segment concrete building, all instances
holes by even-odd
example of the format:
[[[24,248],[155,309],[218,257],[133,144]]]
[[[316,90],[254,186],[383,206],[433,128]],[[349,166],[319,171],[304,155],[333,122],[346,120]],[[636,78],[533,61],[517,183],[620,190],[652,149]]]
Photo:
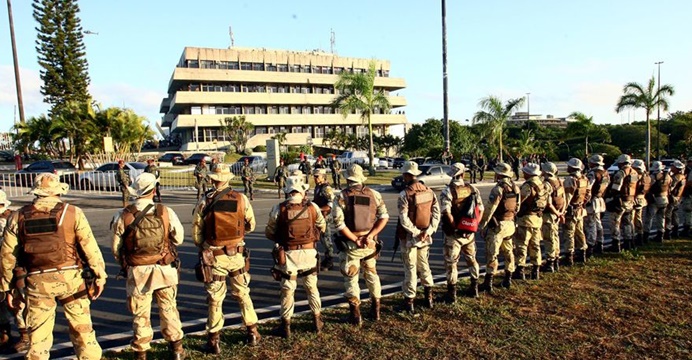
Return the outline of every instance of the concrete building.
[[[255,126],[246,147],[262,145],[275,134],[283,132],[287,133],[286,145],[321,144],[325,134],[334,129],[364,137],[367,133],[367,126],[363,125],[359,114],[350,114],[346,117],[334,111],[329,105],[335,97],[334,85],[340,73],[345,71],[366,72],[371,59],[349,58],[317,51],[306,51],[268,50],[260,48],[237,48],[221,49],[186,47],[174,70],[168,86],[168,96],[162,100],[160,111],[163,115],[161,126],[170,130],[171,137],[181,137],[183,151],[222,148],[230,144],[220,127],[224,118],[243,115]],[[401,108],[406,106],[406,99],[393,93],[406,87],[405,79],[390,77],[390,62],[385,60],[375,60],[377,72],[374,88],[384,90],[389,97],[392,109],[388,112],[371,115],[373,129],[376,134],[387,134],[390,126],[407,124],[405,113]]]
[[[549,114],[544,117],[540,114],[532,114],[530,115],[526,112],[516,112],[507,122],[508,125],[518,126],[522,126],[526,121],[531,121],[536,122],[539,126],[554,127],[563,129],[567,127],[568,123],[574,121],[575,119],[568,117],[555,117]]]

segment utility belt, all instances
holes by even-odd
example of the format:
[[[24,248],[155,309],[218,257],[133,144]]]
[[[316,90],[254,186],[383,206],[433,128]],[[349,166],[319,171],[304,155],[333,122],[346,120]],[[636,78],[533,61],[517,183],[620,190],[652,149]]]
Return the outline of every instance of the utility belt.
[[[31,272],[26,272],[25,268],[21,267],[15,267],[13,270],[13,283],[19,294],[23,294],[26,287],[26,280],[29,276],[50,273],[65,270],[82,270],[81,277],[85,280],[80,285],[77,291],[73,294],[58,301],[63,305],[88,296],[91,299],[94,294],[95,289],[94,288],[96,278],[95,274],[91,268],[87,267],[82,268],[82,265],[73,265],[64,267],[30,271]]]
[[[286,251],[302,250],[315,249],[315,242],[305,244],[299,245],[285,245],[277,244],[272,251],[272,256],[274,261],[274,265],[270,270],[272,276],[276,281],[280,281],[281,279],[294,280],[311,275],[314,273],[319,273],[319,269],[320,257],[319,252],[316,252],[316,263],[315,267],[308,269],[298,270],[296,274],[286,274],[277,267],[282,267],[286,265]]]
[[[236,277],[249,271],[250,267],[250,250],[243,246],[238,246],[234,247],[225,247],[222,249],[208,249],[204,250],[199,253],[199,260],[195,267],[195,275],[197,280],[204,283],[210,283],[214,281],[225,281],[225,277]],[[245,266],[239,269],[231,271],[225,276],[213,274],[213,268],[216,263],[216,256],[225,255],[231,256],[241,253],[245,260]]]
[[[51,273],[64,270],[78,270],[82,268],[80,265],[70,265],[72,266],[67,266],[63,267],[46,269],[29,269],[29,272],[26,273],[26,276],[35,275],[40,274]]]

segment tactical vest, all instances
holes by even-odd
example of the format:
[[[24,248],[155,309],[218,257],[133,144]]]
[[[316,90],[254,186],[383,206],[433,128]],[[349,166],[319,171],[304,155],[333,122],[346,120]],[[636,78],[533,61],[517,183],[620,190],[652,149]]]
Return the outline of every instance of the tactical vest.
[[[277,223],[277,239],[280,245],[287,246],[303,245],[319,241],[319,235],[315,225],[317,217],[317,212],[309,201],[305,200],[300,203],[292,203],[285,201],[279,205],[279,213]]]
[[[668,195],[670,190],[671,180],[670,176],[664,172],[660,172],[655,175],[654,181],[650,191],[653,195],[663,197]]]
[[[204,219],[204,231],[205,241],[212,246],[235,246],[243,240],[245,232],[245,204],[242,195],[234,190],[231,190],[222,196],[213,204],[213,208],[205,209],[207,213]],[[209,207],[220,194],[215,196],[206,198],[206,206]]]
[[[672,176],[673,182],[672,187],[671,194],[673,197],[680,198],[684,189],[683,190],[683,185],[685,178],[683,174],[679,173]]]
[[[519,212],[518,212],[517,216],[534,215],[541,215],[543,211],[547,205],[547,200],[549,195],[546,190],[544,185],[539,186],[537,183],[527,181],[525,184],[528,184],[531,188],[531,194],[526,200],[522,199]]]
[[[124,244],[123,251],[124,259],[129,266],[150,265],[158,264],[161,265],[169,265],[177,258],[173,246],[170,242],[170,225],[168,211],[166,207],[161,204],[157,204],[154,211],[143,216],[141,220],[130,230],[126,230],[127,236],[123,238]],[[133,223],[135,219],[141,212],[133,205],[129,205],[124,210],[122,216],[125,228],[126,229]]]
[[[10,216],[12,214],[12,210],[8,209],[7,208],[4,212],[0,213],[0,219],[4,219],[7,220]]]
[[[603,197],[608,187],[610,180],[607,171],[601,169],[593,171],[594,177],[595,180],[591,190],[592,197]]]
[[[553,205],[558,211],[563,211],[565,204],[565,194],[564,187],[561,180],[556,177],[552,177],[547,180],[552,185],[553,191],[551,195],[552,199]]]
[[[574,206],[579,207],[583,205],[586,199],[588,191],[588,179],[582,175],[579,177],[572,176],[574,185],[575,186],[572,198],[571,197],[570,205]]]
[[[636,196],[646,196],[650,190],[651,186],[651,177],[646,174],[642,174],[639,178],[636,191]]]
[[[345,199],[345,209],[344,213],[346,226],[353,232],[358,233],[371,230],[376,221],[377,209],[376,200],[374,194],[370,188],[362,186],[362,188],[352,187],[342,191],[342,195]]]
[[[81,260],[76,246],[75,225],[76,217],[75,207],[61,202],[56,204],[54,208],[49,211],[40,210],[33,205],[27,205],[18,210],[18,228],[19,242],[21,247],[20,264],[27,268],[27,272],[42,271],[52,269],[59,269],[72,266],[81,266]]]
[[[471,196],[474,191],[470,185],[466,184],[464,185],[454,185],[450,186],[450,192],[452,196],[451,209],[451,213],[454,219],[455,223],[459,223],[459,215],[465,206],[467,202],[471,200]]]
[[[324,189],[330,184],[324,183],[325,184],[316,185],[314,192],[314,197],[313,202],[318,205],[321,211],[323,216],[327,216],[330,213],[329,200],[324,193]]]
[[[415,181],[404,190],[408,201],[408,217],[414,225],[420,230],[425,230],[431,225],[432,208],[435,203],[435,199],[434,192],[425,185]]]
[[[637,171],[629,167],[622,170],[624,175],[622,184],[621,189],[621,196],[626,200],[631,200],[635,197],[637,186],[638,180],[638,176]]]
[[[498,206],[493,214],[493,217],[501,221],[510,221],[514,220],[518,207],[518,201],[520,194],[515,191],[515,187],[513,182],[503,182],[497,185],[502,187],[503,191],[502,198]]]

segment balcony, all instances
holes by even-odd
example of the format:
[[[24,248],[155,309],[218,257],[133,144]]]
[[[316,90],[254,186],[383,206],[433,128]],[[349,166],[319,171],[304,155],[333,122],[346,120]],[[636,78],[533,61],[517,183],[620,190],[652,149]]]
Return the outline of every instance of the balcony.
[[[359,115],[353,114],[349,115],[345,118],[339,114],[250,114],[246,115],[246,120],[256,126],[289,126],[326,125],[330,126],[343,125],[358,125],[362,124],[362,120]],[[177,129],[194,128],[196,119],[198,127],[215,127],[220,126],[220,121],[227,117],[239,116],[241,115],[177,115],[170,125],[172,133]],[[377,114],[371,116],[372,125],[388,125],[407,124],[406,114]]]

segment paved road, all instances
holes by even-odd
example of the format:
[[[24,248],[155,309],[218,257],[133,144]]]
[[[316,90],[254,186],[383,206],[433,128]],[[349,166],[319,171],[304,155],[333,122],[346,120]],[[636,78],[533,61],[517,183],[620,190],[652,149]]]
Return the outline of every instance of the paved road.
[[[109,277],[103,296],[92,304],[92,317],[97,335],[104,348],[125,345],[129,340],[131,329],[131,318],[125,306],[125,283],[114,278],[119,269],[111,254],[109,223],[120,201],[118,196],[104,196],[97,198],[81,195],[68,195],[65,200],[80,207],[84,210],[106,260]],[[183,266],[178,296],[178,303],[182,321],[191,324],[185,332],[204,330],[204,320],[198,320],[206,317],[206,295],[202,284],[195,280],[193,267],[197,261],[197,251],[191,240],[191,216],[195,194],[188,192],[164,193],[163,202],[175,210],[184,226],[186,234],[184,243],[179,250]],[[264,237],[264,228],[271,207],[278,202],[273,192],[260,194],[252,204],[257,218],[257,229],[246,237],[247,246],[252,249],[251,286],[251,296],[261,318],[278,316],[278,301],[279,287],[268,272],[272,265],[271,250],[273,243]],[[400,257],[390,262],[396,222],[396,193],[392,190],[386,190],[382,193],[391,217],[381,236],[385,244],[377,269],[384,287],[403,281]],[[340,295],[343,290],[342,276],[338,270],[319,273],[319,286],[322,297],[329,299],[322,304],[326,306],[340,303],[344,300]],[[431,267],[434,275],[444,275],[442,252],[442,232],[437,232],[430,257]],[[69,342],[68,331],[64,315],[60,314],[57,319],[55,333],[55,344]],[[225,314],[233,316],[225,325],[240,324],[237,304],[228,297],[224,303]],[[477,243],[479,264],[484,265],[485,243],[481,239]],[[487,182],[478,186],[486,200],[492,184]],[[303,291],[296,291],[296,301],[307,299]],[[153,325],[158,327],[158,316],[154,307],[152,318]],[[54,352],[53,357],[68,355],[70,350]],[[389,292],[400,291],[399,286],[390,286]],[[307,306],[301,306],[296,311],[306,310]],[[14,205],[22,205],[22,201],[15,201]],[[363,280],[360,285],[365,289]]]

